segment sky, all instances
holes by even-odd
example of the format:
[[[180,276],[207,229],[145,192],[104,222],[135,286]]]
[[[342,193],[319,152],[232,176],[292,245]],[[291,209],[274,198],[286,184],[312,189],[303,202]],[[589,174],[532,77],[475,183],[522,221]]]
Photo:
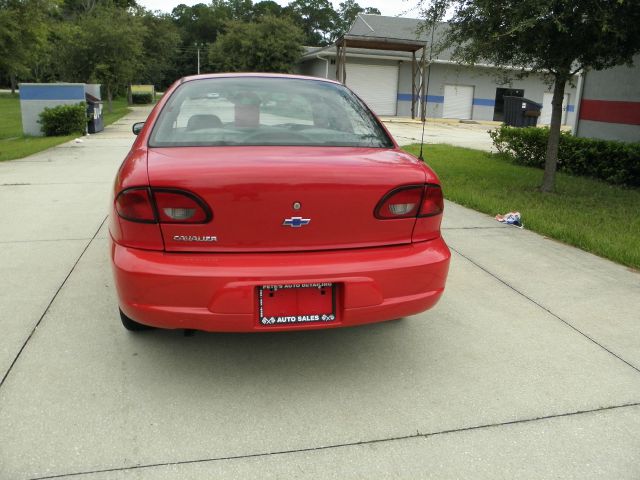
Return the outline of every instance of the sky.
[[[358,0],[357,3],[363,7],[375,7],[379,9],[382,15],[391,16],[396,16],[417,17],[416,0]],[[193,5],[199,3],[209,4],[209,0],[137,0],[137,3],[151,10],[158,10],[169,13],[179,4]],[[278,3],[283,6],[289,3],[289,0],[274,0]],[[332,0],[334,8],[338,8],[340,0]],[[260,0],[253,0],[256,3]]]

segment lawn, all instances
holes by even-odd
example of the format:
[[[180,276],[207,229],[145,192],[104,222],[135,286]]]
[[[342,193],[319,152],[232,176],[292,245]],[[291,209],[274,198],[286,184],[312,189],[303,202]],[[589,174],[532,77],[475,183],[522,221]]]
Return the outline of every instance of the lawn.
[[[556,193],[543,194],[537,189],[542,179],[542,170],[514,165],[494,154],[445,145],[428,145],[425,149],[425,160],[437,173],[442,181],[445,197],[454,202],[491,215],[513,211],[520,211],[526,228],[633,268],[640,269],[640,190],[612,186],[600,181],[558,173]],[[405,149],[416,155],[420,146],[412,145]]]
[[[15,95],[0,93],[0,161],[22,158],[65,142],[77,137],[77,135],[54,137],[39,137],[23,136],[22,129],[19,96]],[[109,125],[130,112],[125,99],[118,99],[113,101],[113,112],[108,114],[105,104],[104,115],[105,125]]]

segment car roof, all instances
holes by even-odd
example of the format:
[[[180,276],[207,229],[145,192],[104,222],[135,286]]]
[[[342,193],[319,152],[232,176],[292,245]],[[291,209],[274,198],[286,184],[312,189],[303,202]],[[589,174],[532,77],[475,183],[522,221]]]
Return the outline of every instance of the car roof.
[[[180,83],[196,80],[206,79],[244,77],[271,78],[294,79],[314,81],[319,81],[336,84],[340,84],[340,82],[319,77],[306,76],[300,75],[263,72],[235,72],[233,73],[215,73],[187,76],[180,79]]]

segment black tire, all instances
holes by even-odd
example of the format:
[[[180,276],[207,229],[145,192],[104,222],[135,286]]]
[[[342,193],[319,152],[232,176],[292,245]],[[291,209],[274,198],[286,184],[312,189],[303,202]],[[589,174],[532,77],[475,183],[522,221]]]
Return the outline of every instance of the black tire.
[[[136,322],[128,317],[120,310],[119,310],[121,321],[124,328],[130,331],[141,331],[153,329],[153,327]]]

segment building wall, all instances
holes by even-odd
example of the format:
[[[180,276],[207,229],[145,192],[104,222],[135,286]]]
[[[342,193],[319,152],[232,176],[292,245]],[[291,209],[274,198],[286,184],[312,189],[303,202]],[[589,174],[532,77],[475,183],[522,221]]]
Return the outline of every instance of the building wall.
[[[319,58],[315,58],[304,62],[299,65],[296,72],[301,75],[313,76],[314,77],[327,78],[326,74],[327,72],[327,62]],[[329,63],[329,79],[335,79],[335,64],[331,65]],[[327,60],[330,63],[331,58],[327,58]]]
[[[602,71],[590,71],[585,75],[580,114],[580,119],[577,129],[577,136],[634,142],[640,142],[640,55],[634,58],[634,67],[620,66]]]
[[[444,93],[445,85],[462,85],[474,87],[474,93],[472,119],[477,120],[493,120],[495,104],[496,88],[511,88],[524,90],[524,97],[542,104],[544,92],[551,92],[551,88],[545,83],[542,76],[533,74],[522,79],[514,79],[508,84],[504,84],[493,69],[480,67],[469,67],[450,64],[433,64],[429,80],[429,86],[427,94],[427,116],[433,118],[439,118],[443,116]],[[404,62],[401,66],[399,91],[398,116],[411,116],[411,62]],[[575,121],[575,110],[576,88],[567,83],[566,91],[569,95],[566,124],[573,125]]]
[[[514,79],[507,85],[496,75],[496,70],[484,67],[469,67],[452,64],[434,64],[431,68],[427,98],[427,116],[431,118],[442,118],[443,112],[445,85],[465,85],[474,87],[474,96],[472,114],[472,120],[493,120],[495,104],[496,88],[500,87],[524,89],[524,97],[542,104],[544,93],[552,91],[541,76],[533,74],[522,79]],[[387,65],[400,65],[399,71],[397,117],[411,117],[412,84],[411,79],[412,71],[411,60],[403,61],[366,58],[348,57],[346,70],[347,74],[346,85],[349,86],[349,64]],[[311,59],[299,65],[299,73],[324,78],[326,73],[326,63],[319,59]],[[569,96],[567,110],[566,124],[574,126],[575,122],[576,87],[567,83],[566,92]],[[329,79],[335,79],[335,62],[329,65]]]

